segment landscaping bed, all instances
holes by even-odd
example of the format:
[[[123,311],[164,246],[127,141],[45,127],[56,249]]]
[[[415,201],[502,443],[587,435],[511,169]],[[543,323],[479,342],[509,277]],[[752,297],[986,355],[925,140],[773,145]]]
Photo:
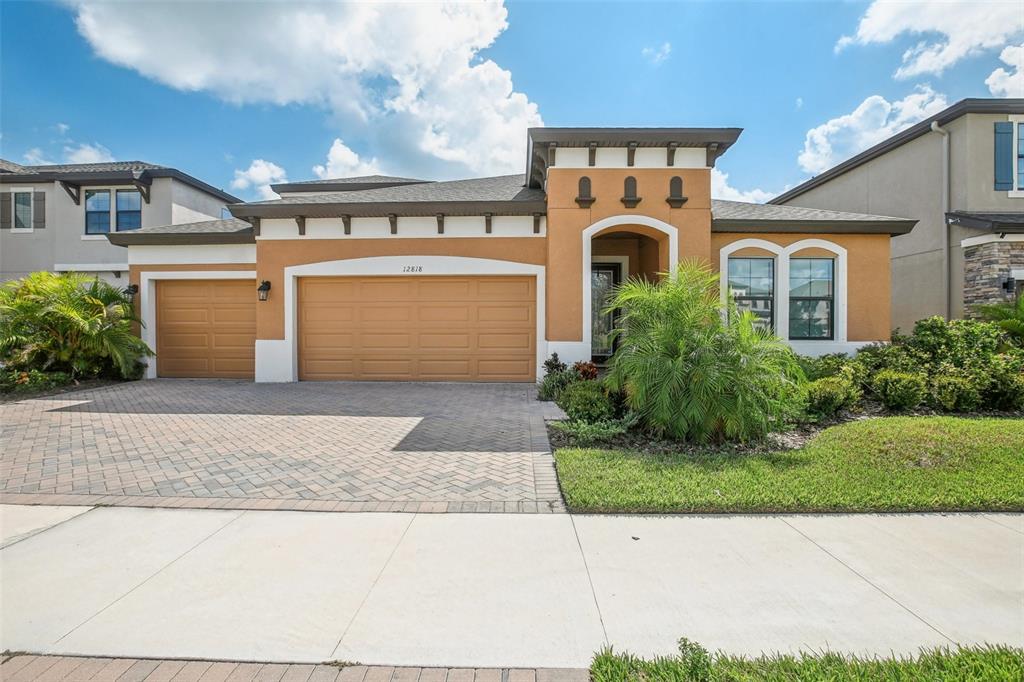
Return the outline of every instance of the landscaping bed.
[[[681,639],[679,655],[644,659],[625,653],[615,653],[609,649],[596,655],[590,669],[593,682],[655,681],[690,682],[708,682],[750,680],[784,680],[788,682],[821,682],[916,680],[970,682],[1024,679],[1024,650],[1005,646],[986,646],[951,649],[942,648],[926,650],[912,657],[863,658],[828,653],[791,655],[774,654],[751,658],[710,653],[698,644]]]
[[[800,448],[711,446],[641,449],[560,448],[555,453],[558,475],[568,508],[580,512],[646,512],[651,513],[961,511],[1024,511],[1024,419],[945,417],[886,417],[860,420],[826,428]]]

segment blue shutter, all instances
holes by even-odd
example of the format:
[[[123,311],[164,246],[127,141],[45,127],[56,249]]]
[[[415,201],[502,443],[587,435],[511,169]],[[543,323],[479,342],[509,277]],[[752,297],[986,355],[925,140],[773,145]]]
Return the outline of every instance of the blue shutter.
[[[1013,189],[1013,164],[1014,160],[1013,147],[1013,122],[995,122],[994,127],[994,137],[995,141],[994,154],[994,190],[999,191],[1008,191]]]

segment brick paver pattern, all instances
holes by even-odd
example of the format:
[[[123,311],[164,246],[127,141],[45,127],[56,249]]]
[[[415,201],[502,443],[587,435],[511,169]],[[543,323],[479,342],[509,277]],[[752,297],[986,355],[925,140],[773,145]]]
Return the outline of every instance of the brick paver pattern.
[[[38,656],[25,654],[0,659],[0,678],[6,682],[97,682],[101,680],[123,682],[253,682],[257,681],[280,682],[588,682],[590,678],[587,669],[429,668],[318,664],[275,664],[172,660],[51,656]]]
[[[282,384],[194,380],[150,380],[0,405],[0,502],[118,504],[372,511],[563,511],[542,413],[531,384],[387,383],[310,382]]]

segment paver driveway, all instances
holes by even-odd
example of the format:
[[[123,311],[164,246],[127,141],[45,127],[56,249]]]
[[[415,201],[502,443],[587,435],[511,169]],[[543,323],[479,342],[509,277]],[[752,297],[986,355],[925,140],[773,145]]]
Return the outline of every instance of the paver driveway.
[[[257,384],[245,382],[193,380],[152,380],[0,405],[0,499],[6,502],[358,511],[562,511],[540,404],[533,400],[534,386],[518,384],[380,383],[333,383]]]

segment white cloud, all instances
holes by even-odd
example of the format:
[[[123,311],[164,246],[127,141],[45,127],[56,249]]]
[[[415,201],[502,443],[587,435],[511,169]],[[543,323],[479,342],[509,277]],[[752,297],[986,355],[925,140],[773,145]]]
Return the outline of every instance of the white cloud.
[[[232,188],[242,190],[255,189],[260,198],[266,200],[277,199],[278,195],[271,189],[271,184],[287,182],[287,176],[284,169],[272,162],[261,159],[254,159],[246,170],[235,169],[234,174],[234,179],[231,184]]]
[[[808,131],[805,138],[804,148],[798,158],[799,165],[806,172],[816,174],[891,136],[948,106],[945,96],[926,85],[918,85],[914,92],[900,100],[890,102],[880,95],[873,95],[867,98],[852,112],[832,119]]]
[[[449,176],[521,172],[526,127],[543,125],[536,104],[514,89],[511,73],[479,55],[507,29],[507,12],[502,3],[236,3],[107,3],[90,0],[64,0],[75,10],[78,29],[100,57],[179,90],[207,92],[230,102],[314,105],[330,111],[332,123],[345,130],[347,139],[358,135],[398,173],[433,172]]]
[[[36,147],[28,150],[23,156],[23,160],[30,165],[50,165],[54,162],[46,158],[46,155],[41,148]]]
[[[795,108],[798,110],[802,109],[804,104],[804,101],[802,97],[797,97],[795,101]]]
[[[1019,0],[950,0],[943,2],[910,2],[895,0],[875,0],[861,18],[855,34],[841,38],[836,45],[837,52],[852,44],[864,45],[889,43],[904,34],[922,36],[918,43],[904,52],[901,65],[894,74],[899,80],[926,74],[939,74],[965,58],[1004,46],[1009,39],[1024,32],[1024,17]]]
[[[336,138],[333,143],[328,153],[326,165],[317,165],[313,167],[313,171],[317,177],[324,179],[378,174],[381,172],[376,157],[367,162],[361,160],[358,154],[348,147],[340,138]]]
[[[65,146],[63,150],[65,163],[78,164],[110,162],[115,160],[109,149],[102,145],[97,143],[93,144],[83,143],[71,146]]]
[[[70,129],[70,125],[65,123],[59,122],[54,126],[59,135],[64,136],[67,134]]]
[[[641,52],[643,57],[655,65],[659,65],[669,58],[672,48],[671,44],[667,41],[656,47],[644,47]]]
[[[1000,60],[1010,67],[1010,72],[1001,67],[992,72],[985,82],[993,96],[1000,97],[1024,97],[1024,43],[1017,45],[1006,46],[1000,54]]]
[[[757,203],[763,203],[776,195],[761,189],[754,189],[745,191],[737,189],[729,185],[728,174],[714,167],[711,171],[711,194],[713,198],[726,200]]]

